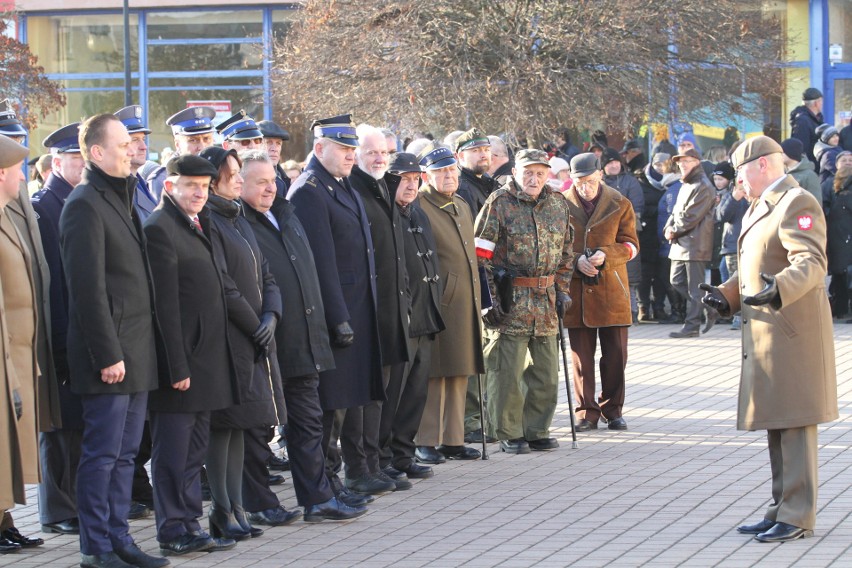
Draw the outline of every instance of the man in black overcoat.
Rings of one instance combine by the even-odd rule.
[[[347,478],[354,482],[353,490],[363,493],[374,493],[392,490],[396,484],[374,477],[379,471],[370,471],[364,444],[377,443],[377,437],[366,437],[363,406],[385,397],[382,381],[382,359],[376,314],[376,289],[373,245],[368,221],[361,198],[351,187],[348,177],[355,162],[355,149],[359,142],[349,114],[313,122],[314,154],[306,169],[294,183],[288,195],[305,230],[315,258],[325,312],[326,325],[330,333],[336,369],[320,373],[319,395],[323,411],[324,447],[328,453],[335,410],[347,409],[340,436]],[[341,486],[331,466],[327,465],[327,471],[337,492],[341,493]]]
[[[142,228],[132,202],[137,179],[130,175],[130,137],[124,125],[112,114],[98,114],[80,126],[80,148],[86,164],[82,180],[67,199],[60,218],[61,257],[68,287],[69,320],[67,354],[72,390],[81,396],[84,427],[77,488],[77,500],[83,568],[115,565],[118,559],[139,566],[163,566],[169,561],[146,555],[135,545],[126,520],[130,504],[134,459],[142,433],[149,391],[157,388],[157,352],[155,341],[154,291]]]
[[[211,179],[218,175],[218,170],[208,161],[195,155],[182,155],[168,162],[162,201],[144,223],[151,268],[156,289],[156,307],[162,331],[167,358],[167,368],[159,377],[160,388],[150,393],[149,404],[157,539],[164,554],[179,554],[212,549],[216,545],[211,537],[202,531],[198,519],[203,514],[200,473],[206,456],[210,430],[210,411],[230,407],[236,402],[236,379],[226,330],[228,319],[221,268],[215,260],[208,234],[212,229],[205,206]]]
[[[359,146],[356,151],[356,164],[348,180],[362,199],[369,223],[374,249],[375,260],[379,333],[383,362],[383,383],[386,390],[393,389],[398,392],[409,357],[408,346],[408,315],[410,304],[405,264],[405,253],[400,216],[384,179],[388,166],[387,139],[382,131],[365,123],[357,128]],[[370,469],[385,481],[393,481],[397,490],[409,489],[411,485],[404,473],[394,469],[380,467],[380,450],[382,438],[388,436],[396,413],[396,405],[373,401],[364,407],[365,436],[376,436],[376,443],[364,444]]]
[[[288,415],[286,428],[294,489],[299,504],[305,508],[304,518],[309,523],[326,519],[341,520],[353,518],[367,511],[362,507],[350,507],[337,499],[325,474],[322,440],[322,410],[318,393],[319,373],[333,369],[335,364],[327,329],[320,288],[313,255],[304,230],[290,203],[284,198],[277,195],[276,178],[273,160],[263,153],[253,151],[242,154],[244,183],[242,193],[243,211],[256,236],[258,244],[281,291],[283,308],[282,323],[276,327],[276,345]]]

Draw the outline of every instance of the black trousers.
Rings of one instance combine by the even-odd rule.
[[[144,504],[150,507],[154,507],[154,493],[145,466],[151,459],[152,455],[152,439],[149,421],[146,419],[137,455],[134,461],[134,470],[132,486],[132,501]]]
[[[433,341],[428,335],[409,339],[409,350],[412,355],[411,362],[391,367],[390,379],[386,388],[387,400],[383,403],[379,439],[381,450],[380,465],[384,467],[390,465],[404,468],[414,462],[415,443],[414,439],[418,430],[426,402],[428,387],[428,379]]]
[[[646,308],[653,306],[655,315],[663,313],[666,297],[671,286],[670,281],[670,259],[660,257],[656,254],[642,255],[641,266],[641,278],[638,288],[638,303],[640,307]]]
[[[288,377],[283,380],[283,392],[287,407],[288,417],[286,432],[293,484],[299,505],[306,507],[328,501],[334,495],[324,470],[325,462],[323,447],[323,415],[317,390],[319,381],[318,376]]]
[[[77,517],[77,470],[81,454],[82,430],[62,429],[54,431],[39,433],[39,453],[42,475],[42,481],[38,486],[39,519],[41,524],[47,524],[60,522]]]
[[[149,420],[153,443],[152,460],[152,476],[156,482],[154,489],[155,513],[158,542],[168,542],[188,533],[201,530],[198,520],[203,513],[200,473],[206,456],[210,434],[210,412],[180,413],[163,413],[151,411]]]
[[[258,512],[280,506],[280,502],[276,494],[269,487],[269,471],[267,467],[267,462],[269,454],[269,443],[272,439],[270,427],[257,427],[243,430],[245,451],[244,458],[242,492],[244,510],[251,512]]]

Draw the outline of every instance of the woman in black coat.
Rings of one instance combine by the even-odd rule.
[[[829,291],[833,316],[837,318],[845,317],[848,313],[849,303],[847,271],[849,265],[852,265],[852,167],[847,166],[840,169],[834,177],[834,199],[828,214],[827,223],[827,243],[828,271],[831,276]]]
[[[212,413],[210,442],[207,465],[213,503],[209,515],[211,535],[243,539],[251,530],[243,505],[243,469],[262,469],[266,480],[266,464],[249,463],[245,460],[244,431],[254,428],[266,428],[284,421],[284,407],[277,361],[270,353],[275,353],[274,330],[281,313],[281,296],[248,223],[241,214],[241,206],[238,200],[242,188],[241,163],[235,151],[212,147],[199,154],[219,169],[219,178],[212,183],[208,202],[211,224],[215,230],[211,233],[214,256],[222,270],[228,313],[228,333],[238,384],[239,404]]]

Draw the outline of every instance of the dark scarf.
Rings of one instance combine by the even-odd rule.
[[[601,197],[602,193],[599,188],[598,194],[592,200],[588,201],[582,198],[576,188],[577,187],[572,186],[572,190],[578,199],[582,207],[588,218],[592,218],[591,217]]]

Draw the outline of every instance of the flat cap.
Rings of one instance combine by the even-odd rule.
[[[487,136],[477,128],[473,128],[463,133],[456,139],[455,146],[457,152],[485,146],[492,146]]]
[[[242,109],[218,125],[215,129],[227,140],[238,140],[262,138],[263,135],[252,117],[248,116],[245,110]]]
[[[574,179],[582,178],[590,175],[600,170],[600,161],[594,153],[589,152],[575,155],[570,161],[571,171],[570,175]]]
[[[66,153],[80,153],[79,136],[80,121],[62,127],[48,135],[43,142],[43,146],[50,149],[51,153],[57,154]]]
[[[351,118],[351,114],[344,114],[333,117],[324,119],[317,119],[311,125],[311,129],[315,138],[327,138],[341,145],[358,148],[359,144],[355,125]]]
[[[419,163],[426,170],[442,169],[457,164],[457,162],[452,151],[448,148],[444,146],[438,146],[433,142],[424,148],[418,155]]]
[[[15,111],[9,99],[0,101],[0,134],[8,136],[25,136],[29,133],[23,126],[22,122],[18,119]]]
[[[550,167],[549,158],[547,153],[538,149],[523,149],[518,152],[515,157],[515,163],[516,167],[523,167],[534,164],[538,164]]]
[[[143,123],[142,118],[143,110],[140,105],[133,105],[122,108],[114,113],[117,118],[124,124],[127,129],[128,133],[133,134],[138,133],[149,134],[152,132]]]
[[[284,141],[290,140],[290,135],[288,131],[272,121],[265,120],[257,122],[257,126],[264,138],[269,138],[280,139]]]
[[[682,153],[674,156],[672,159],[673,162],[676,163],[685,158],[692,158],[696,159],[700,161],[701,157],[697,150],[690,148]]]
[[[27,158],[29,151],[27,148],[4,135],[0,135],[0,168],[7,168],[12,167],[22,162]]]
[[[399,175],[406,173],[420,173],[422,170],[417,158],[414,154],[401,152],[395,154],[387,171],[392,174]]]
[[[209,161],[199,156],[189,154],[184,155],[180,155],[172,159],[168,162],[166,167],[168,175],[189,176],[207,176],[214,178],[218,178],[218,169]]]
[[[819,99],[823,97],[822,92],[818,89],[813,87],[809,87],[803,92],[802,99],[804,101],[810,101]]]
[[[804,150],[803,142],[796,138],[789,138],[781,142],[781,146],[783,153],[792,160],[801,161]]]
[[[763,135],[748,138],[742,145],[738,146],[731,158],[732,164],[735,170],[747,163],[769,154],[782,153],[782,147],[775,140]]]
[[[200,134],[212,133],[215,130],[212,122],[216,115],[216,111],[212,107],[206,106],[194,106],[182,110],[176,113],[167,119],[166,124],[171,127],[173,135],[177,135],[192,136]]]
[[[218,171],[225,162],[228,156],[232,156],[236,159],[238,163],[241,163],[237,150],[232,148],[228,150],[217,146],[214,146],[203,149],[198,156],[209,162]]]

